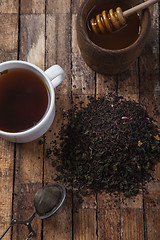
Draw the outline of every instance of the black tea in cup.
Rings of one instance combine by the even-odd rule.
[[[26,69],[16,68],[14,69],[9,69],[4,71],[0,73],[0,130],[8,132],[20,132],[28,129],[32,127],[36,124],[42,119],[46,112],[48,108],[50,101],[49,92],[46,85],[41,77],[35,73]]]

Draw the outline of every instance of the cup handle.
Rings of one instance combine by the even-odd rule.
[[[65,76],[64,70],[58,65],[53,65],[52,67],[48,68],[45,72],[46,75],[48,76],[52,83],[53,88],[56,88],[63,80]]]

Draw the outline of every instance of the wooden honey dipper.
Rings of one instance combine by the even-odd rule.
[[[105,9],[101,14],[97,14],[95,20],[93,17],[90,21],[91,29],[92,29],[94,33],[98,34],[99,33],[106,33],[106,29],[109,32],[113,32],[114,28],[117,29],[126,24],[126,18],[134,13],[138,13],[137,12],[146,8],[160,1],[160,0],[149,0],[147,1],[142,3],[134,7],[123,12],[122,13],[122,9],[119,7],[116,8],[116,12],[113,11],[113,9],[110,9],[108,13],[108,15]]]

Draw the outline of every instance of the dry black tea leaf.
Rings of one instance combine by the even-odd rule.
[[[60,133],[61,144],[59,148],[54,148],[54,153],[58,159],[59,165],[56,167],[59,174],[56,179],[70,185],[81,195],[85,195],[88,193],[105,191],[108,192],[115,192],[113,191],[123,192],[126,197],[135,196],[145,183],[152,179],[152,171],[154,171],[155,165],[160,158],[160,135],[159,130],[154,121],[142,107],[137,103],[131,100],[127,101],[119,97],[113,97],[109,99],[105,98],[106,97],[97,99],[91,98],[88,105],[79,109],[75,106],[64,114],[68,121],[68,124],[62,126]]]

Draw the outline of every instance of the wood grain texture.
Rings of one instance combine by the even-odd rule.
[[[133,100],[137,102],[139,102],[139,79],[138,64],[138,60],[134,63],[133,63],[129,69],[123,73],[122,73],[117,76],[118,84],[118,95],[124,97],[125,99],[129,99]]]
[[[95,197],[96,196],[88,196],[83,198],[83,204],[82,202],[81,205],[76,197],[74,197],[73,216],[73,239],[76,240],[84,240],[89,239],[96,240],[97,238],[97,222],[96,218],[97,204]]]
[[[75,14],[73,14],[72,19],[72,91],[73,95],[81,95],[85,94],[89,96],[90,95],[95,95],[95,74],[86,64],[83,60],[79,49],[77,41],[76,26],[77,15]]]
[[[74,1],[73,0],[72,11],[72,91],[73,95],[95,95],[95,72],[90,69],[86,64],[83,59],[81,55],[80,50],[78,46],[77,35],[76,27],[77,15],[79,11],[80,7],[83,2],[83,0],[78,1],[78,0]]]
[[[141,240],[145,239],[144,236],[144,230],[143,211],[143,200],[142,191],[140,194],[135,197],[131,198],[132,199],[127,199],[123,197],[121,199],[121,239],[123,239],[128,240],[126,239],[135,240],[133,239]]]
[[[45,13],[45,2],[47,1],[43,0],[38,1],[36,0],[21,0],[21,14],[40,14]]]
[[[0,152],[0,163],[1,161],[0,168],[0,190],[1,188],[0,195],[0,235],[4,232],[7,227],[8,227],[12,217],[12,200],[13,186],[13,182],[14,176],[13,178],[14,166],[14,144],[4,141],[6,140],[0,139],[0,143],[1,147]],[[4,239],[8,239],[6,236]]]
[[[114,195],[110,196],[110,195],[104,192],[103,194],[98,194],[97,199],[98,210],[97,215],[97,222],[98,230],[97,228],[98,236],[98,240],[104,239],[107,240],[120,240],[121,238],[121,219],[120,212],[121,214],[120,205],[120,195]],[[96,98],[100,97],[109,96],[110,94],[114,94],[117,95],[117,91],[118,85],[117,75],[104,75],[97,73],[96,74]]]
[[[77,13],[82,2],[83,1],[74,1],[73,7],[72,22],[72,95],[73,105],[76,104],[79,108],[80,106],[79,102],[83,102],[83,107],[87,106],[88,100],[88,96],[95,95],[95,74],[84,62],[80,53],[77,41],[76,28]],[[73,202],[73,240],[81,240],[90,239],[97,240],[97,228],[96,215],[97,207],[96,196],[95,195],[91,196],[87,196],[81,205],[78,200],[74,195]]]
[[[44,69],[45,61],[45,16],[43,13],[38,15],[33,14],[29,15],[27,14],[21,15],[21,21],[20,47],[19,56],[21,60],[27,61],[32,63],[36,65],[42,69],[43,70]]]
[[[107,240],[120,240],[121,238],[120,232],[121,230],[121,225],[120,206],[120,200],[119,193],[117,196],[113,195],[112,196],[108,194],[104,193],[102,194],[98,194],[97,202],[98,206],[97,218],[98,232],[98,240],[104,239]]]
[[[85,240],[90,239],[97,240],[97,203],[96,194],[95,194],[84,197],[83,196],[83,201],[84,202],[80,203],[76,196],[73,196],[73,239],[76,240]],[[76,104],[80,109],[80,105],[81,106],[85,107],[89,101],[87,95],[81,95],[73,94],[73,104]],[[82,105],[80,104],[83,103]]]
[[[33,207],[33,203],[35,194],[40,187],[42,187],[43,177],[43,145],[39,145],[39,139],[30,143],[22,144],[17,144],[16,151],[16,161],[15,190],[13,216],[18,219],[26,219],[31,216],[34,210]],[[28,9],[24,13],[24,5],[26,2],[21,1],[20,18],[20,32],[19,55],[19,59],[30,62],[38,66],[42,69],[44,69],[45,57],[45,19],[42,8],[38,15],[33,13],[29,15],[27,13]],[[13,230],[13,239],[25,239],[28,235],[28,230],[26,226],[22,225],[16,225]],[[39,219],[35,218],[32,225],[37,235],[37,240],[41,235],[41,222]]]
[[[160,126],[160,90],[159,85],[160,87],[159,63],[159,40],[160,42],[159,35],[159,10],[158,5],[154,5],[153,12],[152,27],[152,31],[150,37],[141,57],[140,58],[140,101],[144,106],[152,117],[157,121],[158,126]],[[155,174],[154,172],[155,181],[150,182],[146,187],[149,193],[150,194],[144,194],[145,220],[145,236],[147,240],[153,239],[158,240],[160,237],[160,231],[159,233],[160,225],[160,193],[160,164],[157,164],[155,168]]]
[[[127,240],[128,239],[132,240],[136,239],[139,240],[143,240],[144,238],[144,225],[143,216],[144,212],[143,205],[143,195],[141,190],[138,196],[133,198],[134,199],[125,198],[122,193],[121,196],[121,239]],[[135,101],[139,103],[139,75],[138,60],[134,63],[133,63],[129,69],[123,73],[122,73],[117,76],[118,80],[118,95],[123,97],[128,100],[132,100]]]
[[[65,71],[65,78],[61,84],[55,89],[56,99],[56,112],[54,121],[48,132],[45,135],[45,144],[44,167],[44,183],[49,184],[53,183],[57,175],[56,169],[53,165],[53,161],[57,160],[54,155],[47,159],[46,153],[48,149],[53,149],[57,144],[59,147],[60,141],[58,135],[61,128],[62,123],[64,123],[63,115],[65,110],[69,109],[71,106],[71,78],[70,74],[71,62],[71,57],[69,53],[71,52],[71,29],[69,25],[70,19],[70,1],[65,1],[65,9],[63,6],[62,12],[59,11],[59,7],[64,5],[64,1],[48,1],[46,7],[46,68],[58,63]],[[68,240],[72,239],[72,194],[67,191],[66,199],[61,211],[45,221],[43,227],[43,234],[44,238],[48,237],[48,239],[59,239]]]
[[[56,11],[58,7],[59,6],[52,8],[52,4],[49,2],[46,7],[46,33],[47,37],[46,42],[46,68],[50,67],[52,65],[57,64],[61,66],[64,70],[65,72],[65,79],[55,90],[57,95],[58,94],[64,94],[70,96],[71,92],[71,56],[70,51],[71,53],[71,22],[69,10],[67,7],[62,13]],[[58,1],[59,4],[63,4],[62,1]],[[66,1],[66,5],[68,5],[70,1]]]
[[[9,13],[14,14],[14,13],[18,14],[19,10],[19,0],[1,0],[0,3],[0,13],[4,13],[2,14]]]
[[[97,226],[98,240],[104,239],[107,240],[111,239],[118,240],[120,239],[121,224],[120,209],[120,198],[119,194],[110,196],[110,195],[104,192],[103,194],[98,194],[97,199],[97,204],[98,208],[97,215]],[[117,75],[104,75],[97,73],[96,74],[96,97],[102,97],[106,96],[106,97],[111,94],[116,94],[117,96],[117,90],[118,86]]]
[[[58,137],[58,134],[61,128],[61,124],[63,123],[63,110],[65,109],[69,109],[71,101],[69,100],[68,96],[61,94],[63,95],[58,95],[56,98],[56,113],[54,121],[48,132],[46,133],[45,138],[45,146],[44,167],[44,183],[47,184],[51,184],[55,182],[55,180],[54,180],[57,176],[57,172],[53,164],[54,161],[56,161],[56,157],[54,156],[49,157],[51,158],[47,158],[46,153],[48,149],[54,150],[54,145],[59,147],[60,141]],[[50,239],[68,240],[72,239],[72,194],[67,191],[66,199],[61,211],[53,216],[51,218],[44,221],[43,232],[44,237],[46,236]]]
[[[1,62],[4,61],[10,60],[17,59],[18,47],[18,14],[11,14],[13,13],[7,14],[1,13],[0,16],[1,22],[3,22],[3,27],[0,28],[0,56]]]
[[[118,199],[113,195],[112,197],[105,194],[98,196],[98,204],[99,208],[98,215],[99,222],[98,227],[99,239],[136,239],[134,238],[140,239],[144,239],[143,213],[143,198],[142,193],[132,201],[128,200],[121,194]],[[129,69],[121,74],[106,76],[100,74],[96,74],[96,86],[97,86],[96,90],[97,96],[106,96],[110,93],[118,95],[123,97],[126,99],[134,100],[139,102],[139,82],[138,65],[138,61],[134,62]]]
[[[0,190],[1,188],[0,195],[0,236],[4,231],[8,227],[12,217],[13,196],[14,186],[14,162],[15,164],[14,154],[15,148],[13,143],[10,143],[0,138]],[[3,0],[0,3],[0,18],[3,23],[0,28],[0,60],[1,62],[13,59],[17,59],[18,37],[18,1],[10,0],[11,1]],[[9,231],[8,236],[4,236],[4,240],[9,239],[11,235],[11,231]]]

